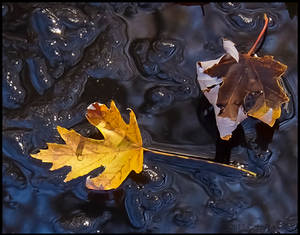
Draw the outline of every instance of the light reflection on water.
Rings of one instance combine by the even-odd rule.
[[[4,4],[2,8],[4,37],[3,68],[10,77],[3,80],[3,232],[161,232],[213,232],[297,232],[297,197],[298,191],[297,170],[297,122],[298,114],[297,95],[297,16],[283,3],[211,3],[203,5],[204,16],[200,6],[187,6],[176,4],[145,3],[79,4],[66,3],[64,9],[61,4],[35,3],[26,5],[14,4]],[[126,108],[131,107],[135,112],[145,140],[165,147],[176,148],[210,158],[214,157],[216,129],[211,109],[203,97],[196,82],[195,61],[215,59],[223,53],[221,38],[225,37],[235,42],[239,51],[248,51],[255,40],[263,24],[263,15],[265,11],[272,20],[265,39],[258,52],[259,56],[269,54],[289,67],[284,77],[291,100],[288,113],[284,113],[268,147],[269,152],[258,159],[238,141],[231,151],[233,161],[261,172],[260,178],[250,178],[216,166],[203,165],[193,162],[145,153],[145,171],[138,175],[132,173],[119,189],[109,192],[92,192],[85,188],[85,176],[66,184],[61,181],[69,168],[64,168],[54,172],[48,172],[50,166],[30,157],[29,153],[45,147],[45,142],[61,142],[55,129],[56,125],[72,128],[84,135],[99,139],[99,134],[87,122],[84,117],[85,108],[92,102],[108,103],[110,99],[114,99],[126,120]],[[55,26],[61,33],[53,32],[53,23],[48,20],[56,16]],[[39,8],[51,11],[51,17],[42,12]]]

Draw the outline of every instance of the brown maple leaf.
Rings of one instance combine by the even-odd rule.
[[[290,101],[281,83],[281,77],[287,69],[287,66],[273,59],[273,56],[267,55],[262,57],[252,56],[251,55],[265,29],[267,24],[266,23],[264,28],[255,44],[247,54],[239,54],[231,41],[223,39],[224,50],[228,53],[215,60],[197,63],[198,80],[202,90],[210,102],[214,105],[216,117],[217,125],[222,139],[228,140],[231,136],[232,131],[236,128],[239,123],[245,119],[247,115],[257,118],[273,127],[276,119],[280,118],[281,110],[281,104]]]

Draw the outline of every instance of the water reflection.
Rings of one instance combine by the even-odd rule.
[[[297,216],[297,152],[297,122],[298,114],[297,95],[297,15],[289,5],[284,3],[224,3],[191,5],[164,3],[2,3],[3,46],[2,60],[3,72],[2,86],[3,96],[3,167],[3,232],[9,233],[88,232],[92,233],[113,232],[204,233],[227,232],[265,232],[296,233],[298,229]],[[30,157],[30,153],[46,147],[46,142],[63,143],[56,130],[57,125],[73,128],[86,137],[101,138],[95,129],[89,125],[84,116],[86,107],[93,102],[107,103],[113,98],[125,117],[128,106],[134,110],[147,145],[184,151],[211,159],[217,156],[222,161],[246,167],[259,173],[259,178],[248,177],[233,170],[199,162],[145,153],[144,171],[138,175],[132,172],[119,189],[108,192],[94,192],[85,188],[85,176],[65,184],[62,180],[69,169],[64,168],[54,172],[49,171],[50,166]],[[244,52],[248,51],[261,29],[265,11],[270,19],[268,31],[257,55],[271,55],[289,67],[283,79],[291,101],[275,127],[271,129],[254,122],[239,127],[230,143],[215,142],[218,135],[212,109],[199,90],[196,80],[195,61],[216,59],[224,53],[220,38],[225,37],[235,42],[238,50]]]

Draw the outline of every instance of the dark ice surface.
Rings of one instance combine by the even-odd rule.
[[[298,47],[298,25],[297,4],[274,2],[241,3],[233,2],[189,4],[185,3],[51,3],[2,3],[2,172],[3,202],[2,233],[117,233],[138,232],[161,233],[298,233],[298,227],[298,130],[298,73],[297,69]],[[63,143],[56,129],[57,125],[74,129],[84,136],[98,138],[97,130],[89,124],[84,115],[88,105],[93,102],[108,104],[113,98],[124,119],[128,120],[128,108],[133,109],[136,114],[145,145],[193,154],[209,159],[229,163],[243,165],[259,174],[258,178],[248,177],[215,164],[204,164],[200,161],[175,158],[144,152],[144,171],[139,174],[131,173],[118,189],[104,192],[88,190],[85,186],[85,176],[64,184],[63,179],[70,168],[66,167],[55,171],[49,171],[51,164],[29,157],[50,142]],[[215,59],[223,54],[222,37],[233,41],[240,52],[246,53],[255,41],[264,24],[264,12],[270,19],[265,38],[257,50],[258,56],[269,55],[289,66],[282,79],[291,102],[282,110],[282,115],[273,128],[250,119],[236,130],[232,142],[224,143],[219,141],[212,107],[201,92],[196,79],[196,62]]]

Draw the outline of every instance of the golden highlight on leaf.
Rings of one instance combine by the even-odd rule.
[[[142,140],[134,112],[130,110],[130,119],[129,124],[125,123],[113,100],[109,109],[104,104],[94,103],[89,106],[86,115],[89,122],[93,125],[97,127],[104,137],[104,140],[96,140],[82,136],[73,130],[68,130],[59,126],[56,128],[66,144],[48,144],[48,149],[39,151],[39,153],[30,155],[35,158],[40,159],[44,162],[51,162],[53,164],[50,170],[55,170],[65,166],[71,166],[71,170],[63,182],[66,182],[89,173],[93,170],[102,166],[105,168],[101,174],[93,178],[87,177],[86,184],[87,188],[97,190],[107,190],[117,188],[125,179],[132,170],[139,174],[142,170],[143,164],[143,155]]]

